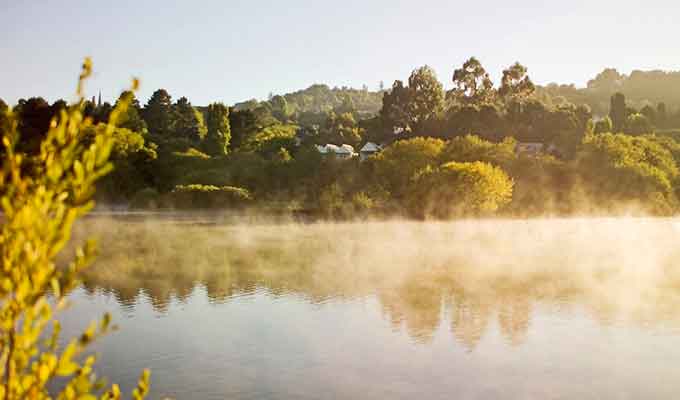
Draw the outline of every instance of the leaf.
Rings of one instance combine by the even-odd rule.
[[[65,362],[60,362],[56,371],[57,376],[64,376],[62,377],[70,376],[77,372],[79,370],[80,366],[76,363],[70,360]]]

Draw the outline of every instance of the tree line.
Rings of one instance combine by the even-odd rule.
[[[415,69],[405,81],[398,80],[379,92],[316,85],[304,91],[228,106],[220,102],[196,107],[184,96],[175,100],[165,89],[156,90],[143,106],[129,91],[111,104],[94,99],[85,102],[84,115],[93,121],[90,138],[106,126],[112,109],[123,99],[132,99],[129,107],[118,116],[111,158],[115,168],[98,186],[98,197],[106,203],[136,207],[207,208],[252,208],[332,217],[403,215],[420,218],[447,218],[471,215],[528,215],[619,212],[631,210],[661,214],[674,213],[678,206],[680,145],[673,112],[662,102],[637,107],[618,90],[609,94],[606,115],[596,115],[588,104],[570,102],[533,84],[526,67],[518,63],[508,66],[496,82],[474,56],[452,71],[449,91],[428,65]],[[16,148],[30,158],[37,155],[50,125],[68,105],[62,99],[50,104],[40,96],[19,101],[11,107],[0,100],[0,118],[10,112],[18,117],[21,139]],[[356,150],[369,141],[383,145],[384,150],[365,161],[341,160],[319,154],[314,144],[351,144]],[[522,141],[541,144],[541,151],[525,154],[517,148]],[[588,88],[601,92],[626,86],[604,86],[600,76]]]

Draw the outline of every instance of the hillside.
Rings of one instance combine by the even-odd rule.
[[[366,117],[370,117],[376,115],[382,106],[382,101],[383,93],[379,91],[370,91],[366,88],[358,89],[344,87],[338,88],[339,87],[332,88],[323,84],[315,84],[305,89],[282,95],[283,96],[271,96],[269,103],[276,98],[280,97],[284,98],[290,113],[322,113],[344,107],[351,107],[355,109],[358,114]],[[256,100],[250,100],[233,105],[236,110],[248,109],[257,107],[260,103]]]
[[[668,112],[680,110],[680,71],[665,71],[657,70],[647,71],[635,70],[629,75],[619,73],[616,69],[609,68],[604,70],[593,79],[588,82],[586,88],[578,88],[574,85],[559,85],[554,83],[538,88],[537,92],[554,98],[561,97],[574,104],[586,104],[591,107],[594,115],[601,116],[608,114],[610,103],[610,96],[619,91],[625,95],[629,106],[639,109],[647,105],[655,106],[660,103],[665,103]]]

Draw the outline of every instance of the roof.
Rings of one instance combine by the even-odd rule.
[[[338,152],[345,153],[353,154],[354,153],[354,149],[353,146],[347,144],[343,144],[338,148]]]
[[[360,151],[363,152],[377,152],[381,150],[381,147],[378,145],[372,142],[367,142],[361,149]]]

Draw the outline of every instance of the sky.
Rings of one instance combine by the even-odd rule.
[[[96,73],[86,88],[91,96],[101,91],[104,100],[113,101],[135,75],[142,81],[139,96],[143,103],[155,89],[163,87],[175,98],[185,96],[196,106],[218,101],[230,104],[252,98],[265,99],[269,93],[287,93],[318,83],[376,89],[382,80],[388,87],[396,79],[406,80],[412,70],[427,63],[437,71],[440,80],[449,87],[453,70],[471,56],[478,57],[497,83],[504,68],[517,61],[528,67],[531,78],[538,83],[572,83],[581,86],[607,66],[628,74],[633,69],[680,70],[680,45],[677,19],[680,15],[680,1],[647,0],[533,1],[380,0],[192,1],[28,1],[0,0],[0,97],[10,104],[23,97],[42,96],[51,101],[61,98],[72,99],[82,57],[92,56]]]

